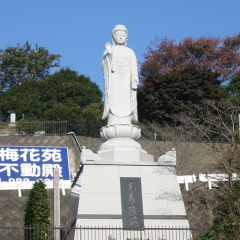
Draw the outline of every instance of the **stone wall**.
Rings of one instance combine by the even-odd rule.
[[[80,161],[80,152],[78,148],[75,140],[72,135],[66,135],[64,136],[28,136],[20,137],[18,136],[0,137],[0,146],[49,146],[68,147],[70,166],[70,170],[75,173],[79,167]],[[24,211],[29,192],[31,190],[22,190],[22,197],[18,197],[18,190],[0,190],[0,226],[9,227],[22,227],[24,224]],[[69,188],[64,196],[60,192],[60,199],[61,203],[60,205],[61,215],[60,220],[62,226],[65,226],[67,221],[70,198],[71,194],[71,190]],[[52,188],[47,190],[48,194],[49,206],[51,211],[50,220],[53,224],[53,192]]]
[[[212,201],[208,202],[212,210],[213,209],[215,205],[215,204],[218,200],[218,198],[221,194],[221,192],[217,189],[210,189],[212,190],[206,189],[205,190],[199,189],[195,189],[187,191],[185,189],[181,189],[182,191],[182,195],[184,202],[190,225],[190,227],[195,228],[206,228],[213,223],[214,217],[214,216],[211,210],[206,208],[206,205],[199,203],[199,200],[205,198],[205,199],[209,199]]]
[[[23,227],[24,225],[24,212],[28,196],[30,190],[22,190],[22,197],[18,197],[18,193],[17,190],[1,190],[0,193],[0,226],[3,227]],[[71,191],[70,189],[66,189],[66,195],[62,195],[60,192],[60,207],[61,215],[60,220],[61,226],[66,226],[68,213],[69,203],[70,201]],[[51,189],[47,189],[48,198],[50,211],[50,221],[52,225],[53,223],[53,190]]]
[[[171,150],[172,148],[176,148],[177,158],[177,168],[176,166],[177,175],[189,175],[194,174],[198,175],[200,173],[205,173],[211,170],[214,163],[216,163],[216,160],[212,154],[206,148],[204,144],[196,142],[179,142],[161,141],[157,141],[139,140],[140,145],[141,144],[142,148],[146,150],[150,154],[154,156],[154,160],[157,161],[161,154]],[[85,147],[94,151],[98,151],[102,143],[101,138],[95,138],[77,137],[79,142],[80,142],[81,146],[87,146]]]

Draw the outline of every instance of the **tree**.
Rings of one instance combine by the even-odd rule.
[[[222,173],[226,173],[228,178],[227,182],[224,181],[220,182],[220,189],[223,193],[214,209],[208,205],[209,199],[199,199],[200,202],[205,204],[208,208],[214,212],[216,216],[214,223],[206,234],[201,236],[199,239],[219,239],[224,239],[235,240],[240,239],[240,180],[240,149],[237,143],[239,135],[238,128],[238,113],[240,109],[239,104],[236,104],[235,99],[229,99],[231,100],[217,102],[211,101],[206,101],[186,113],[181,113],[177,115],[173,115],[173,118],[178,120],[181,124],[178,127],[184,129],[184,132],[189,132],[192,128],[198,131],[198,137],[201,137],[202,142],[201,143],[216,160],[217,160],[215,166],[212,166],[212,171],[216,171]],[[225,144],[216,144],[217,136]],[[237,177],[233,175],[237,173]]]
[[[90,103],[100,103],[102,98],[102,93],[97,84],[92,82],[91,82],[90,78],[83,75],[80,75],[75,71],[68,68],[62,68],[61,70],[51,75],[44,81],[40,82],[40,88],[42,89],[41,93],[41,100],[48,103],[48,108],[52,106],[57,103],[69,104],[71,103],[75,104],[79,107],[83,108],[87,108]]]
[[[206,240],[210,239],[215,240],[219,239],[234,240],[239,240],[240,238],[240,201],[239,203],[240,197],[240,181],[236,181],[230,189],[230,192],[225,189],[222,197],[220,197],[219,201],[215,210],[216,218],[213,225],[209,226],[208,231],[205,233],[200,235],[197,239],[198,240]]]
[[[46,48],[36,46],[35,50],[31,49],[31,45],[27,42],[21,47],[19,43],[17,47],[12,47],[10,46],[3,50],[0,49],[0,93],[2,93],[10,88],[14,86],[18,86],[22,83],[29,81],[36,80],[34,81],[39,81],[46,78],[49,74],[51,68],[55,67],[59,67],[60,57],[62,57],[58,54],[50,54]]]
[[[200,70],[207,68],[219,73],[220,75],[219,79],[223,81],[231,80],[233,75],[240,73],[240,56],[239,52],[240,48],[240,33],[231,37],[221,38],[223,39],[212,37],[212,38],[203,36],[195,40],[190,37],[183,39],[179,44],[175,44],[175,41],[166,38],[162,39],[155,38],[155,40],[148,48],[148,52],[144,54],[146,61],[141,64],[141,76],[143,81],[149,76],[154,68],[156,69],[159,74],[164,74],[169,73],[175,70],[182,70],[189,66],[195,65]]]
[[[164,140],[173,141],[175,146],[179,148],[184,148],[183,144],[187,150],[179,151],[178,156],[178,160],[184,159],[188,158],[189,151],[193,145],[192,142],[194,142],[194,147],[202,152],[203,147],[206,151],[208,158],[214,160],[215,164],[210,164],[203,166],[206,172],[211,173],[215,173],[226,174],[228,181],[218,181],[219,189],[221,193],[217,202],[202,197],[198,199],[190,199],[188,203],[195,204],[204,204],[206,208],[210,210],[215,216],[214,224],[209,227],[208,231],[197,238],[199,240],[211,239],[213,240],[222,239],[235,240],[240,239],[240,177],[240,148],[238,142],[239,141],[238,122],[238,113],[240,106],[236,99],[231,98],[228,100],[216,101],[207,100],[203,101],[201,105],[196,105],[192,108],[178,114],[169,115],[176,123],[175,127],[165,122],[165,125],[157,123],[150,124],[159,137]],[[221,174],[217,177],[221,179]],[[193,157],[198,158],[198,156]]]
[[[240,73],[240,33],[232,37],[220,38],[201,37],[195,40],[190,37],[184,39],[177,45],[173,40],[156,38],[148,48],[148,52],[144,54],[145,60],[141,65],[140,80],[140,88],[138,92],[139,106],[139,115],[141,120],[159,121],[167,113],[177,113],[187,105],[194,103],[199,103],[200,96],[207,99],[218,100],[220,92],[218,88],[223,84],[228,83],[236,74]],[[215,94],[204,94],[206,90],[211,93],[213,89]],[[193,89],[197,97],[195,98]]]
[[[195,104],[200,103],[204,99],[215,99],[219,100],[222,96],[222,92],[220,88],[220,81],[218,80],[219,74],[210,70],[205,68],[200,71],[196,66],[190,66],[182,70],[175,70],[167,74],[159,74],[155,67],[145,80],[143,86],[139,88],[138,94],[139,116],[141,120],[155,121],[160,122],[166,120],[170,121],[168,116],[166,115],[174,113],[176,114],[186,110],[187,108],[191,107]]]
[[[214,222],[214,224],[212,228],[212,230],[219,238],[232,240],[239,240],[240,238],[240,181],[237,181],[230,187],[229,192],[226,188],[223,196],[219,201],[216,211],[218,215]]]
[[[44,80],[38,81],[27,81],[18,86],[13,86],[12,88],[0,95],[0,113],[3,120],[6,121],[9,116],[9,112],[15,112],[18,120],[19,120],[24,116],[25,121],[34,120],[63,120],[80,121],[84,120],[83,116],[83,112],[89,109],[90,104],[95,103],[101,104],[102,93],[96,83],[91,82],[90,78],[83,75],[79,75],[76,71],[71,70],[68,68],[63,68],[59,71],[54,73]]]
[[[51,226],[49,218],[50,216],[50,211],[48,203],[48,198],[46,188],[45,190],[46,185],[39,179],[33,184],[33,188],[30,190],[28,198],[26,205],[24,219],[24,226],[27,227],[49,227]],[[47,234],[51,234],[48,230],[40,229],[32,229],[30,230],[26,230],[25,235],[25,239],[46,239]]]
[[[218,163],[215,167],[224,172],[228,174],[229,178],[229,183],[232,187],[232,174],[239,171],[240,163],[240,157],[237,143],[239,134],[238,129],[238,113],[240,109],[240,105],[230,100],[226,101],[220,101],[216,102],[214,101],[206,100],[200,105],[195,105],[195,107],[190,110],[171,116],[179,122],[179,128],[183,128],[185,132],[195,129],[198,133],[198,137],[201,137],[201,140],[214,158],[216,159]],[[216,141],[223,142],[225,143],[225,147],[216,145]]]
[[[227,98],[231,97],[238,98],[236,99],[240,100],[240,74],[239,74],[235,76],[224,89],[226,92],[226,96]]]
[[[53,107],[45,111],[44,114],[45,119],[52,121],[61,120],[65,120],[84,123],[88,123],[101,124],[107,122],[102,120],[103,106],[104,108],[103,103],[90,103],[88,107],[86,108],[81,108],[74,104],[70,104],[68,105],[60,103],[53,105]]]

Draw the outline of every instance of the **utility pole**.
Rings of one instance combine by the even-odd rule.
[[[54,240],[60,240],[60,197],[59,182],[59,168],[54,168],[54,227],[59,228],[59,229],[54,229]]]

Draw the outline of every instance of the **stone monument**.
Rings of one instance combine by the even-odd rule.
[[[137,89],[139,82],[138,76],[137,61],[135,54],[131,49],[126,46],[128,35],[127,29],[122,25],[117,25],[112,32],[112,38],[113,46],[108,42],[106,45],[106,49],[103,55],[102,65],[105,88],[105,101],[104,106],[103,119],[108,119],[107,126],[102,127],[100,130],[100,134],[101,138],[104,142],[101,146],[98,153],[100,157],[106,160],[134,162],[149,161],[153,161],[153,156],[147,154],[147,152],[142,149],[140,144],[136,141],[141,137],[141,129],[136,125],[132,125],[138,123],[137,102]]]
[[[162,157],[159,162],[154,162],[154,157],[146,152],[137,141],[141,135],[141,131],[140,127],[136,125],[138,121],[137,104],[137,88],[139,81],[138,76],[136,56],[132,50],[126,46],[128,35],[127,29],[122,25],[117,25],[112,32],[112,37],[113,45],[107,42],[103,57],[102,64],[105,87],[105,102],[104,106],[103,119],[108,119],[107,126],[100,128],[100,135],[103,142],[97,154],[84,146],[82,152],[82,163],[81,172],[72,191],[76,194],[80,194],[76,226],[119,226],[125,228],[140,228],[144,229],[145,226],[170,226],[189,227],[188,221],[175,170],[176,162],[176,154],[175,149],[165,157]],[[75,239],[80,239],[79,234],[75,234]]]

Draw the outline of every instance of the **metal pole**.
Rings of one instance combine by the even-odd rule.
[[[59,168],[54,168],[54,227],[59,228],[54,230],[54,240],[60,240],[60,198],[59,181]]]

